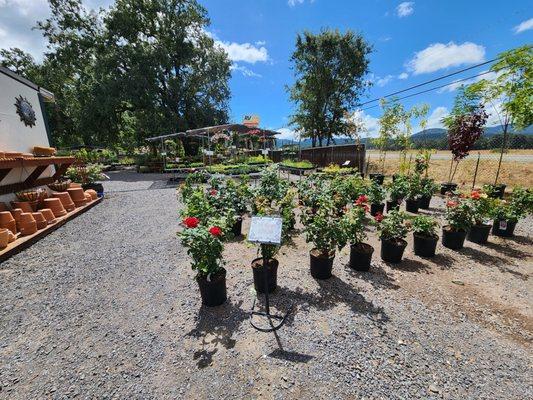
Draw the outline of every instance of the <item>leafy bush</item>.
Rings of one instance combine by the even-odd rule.
[[[391,182],[387,185],[389,192],[389,196],[391,201],[400,203],[404,198],[408,196],[409,192],[409,184],[406,176],[402,175],[398,175],[395,180]]]
[[[260,196],[265,198],[269,200],[280,201],[285,195],[288,189],[288,182],[278,177],[278,168],[275,164],[266,168],[262,171],[260,180],[258,186],[256,190],[256,196]]]
[[[384,217],[379,214],[374,218],[377,222],[377,228],[380,239],[385,240],[397,241],[401,239],[405,239],[409,230],[409,225],[407,222],[407,214],[401,211],[394,211],[396,210],[390,212]]]
[[[305,160],[301,160],[297,161],[288,159],[287,160],[283,160],[281,163],[282,166],[293,168],[306,169],[313,169],[314,165],[309,161]]]
[[[494,199],[490,198],[487,194],[480,191],[472,191],[470,194],[468,199],[472,214],[473,225],[480,225],[484,223],[492,214],[492,210],[495,203]]]
[[[385,190],[381,185],[374,181],[371,181],[369,185],[368,186],[367,193],[369,200],[370,204],[380,204],[384,201],[386,194]]]
[[[446,204],[445,217],[451,230],[456,231],[460,231],[468,230],[472,226],[473,216],[472,208],[470,203],[462,199],[458,198],[455,198],[448,200]]]
[[[432,178],[424,178],[421,180],[421,184],[420,193],[422,197],[427,197],[431,198],[437,191],[439,187]]]
[[[267,164],[272,163],[272,160],[262,155],[259,155],[255,156],[251,156],[246,159],[245,163],[253,165],[254,164]]]
[[[513,191],[512,195],[509,201],[497,199],[495,200],[495,204],[490,214],[495,220],[505,220],[511,222],[516,222],[520,219],[533,212],[533,194],[529,189],[525,189],[517,186]]]
[[[430,237],[434,237],[438,236],[437,233],[437,229],[439,225],[438,221],[432,217],[420,215],[413,218],[411,222],[411,227],[413,232],[418,235]]]
[[[84,184],[94,183],[94,182],[103,180],[107,178],[102,172],[103,167],[99,164],[89,164],[83,165],[72,166],[68,168],[65,175],[72,181]]]
[[[364,242],[367,237],[365,229],[365,225],[368,221],[367,214],[369,209],[366,196],[361,196],[361,197],[354,206],[349,209],[341,219],[341,225],[346,237],[347,242],[351,244],[356,245]]]

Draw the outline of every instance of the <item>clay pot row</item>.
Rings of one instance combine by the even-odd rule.
[[[19,209],[15,209],[10,212],[6,211],[0,212],[0,229],[7,229],[15,236],[19,231],[22,236],[30,235],[41,229],[44,229],[48,224],[52,224],[56,222],[56,218],[51,209],[42,209],[40,212],[26,213]]]
[[[6,248],[9,243],[13,242],[16,238],[16,236],[8,229],[4,228],[0,228],[0,250]]]
[[[79,187],[72,187],[68,189],[67,188],[68,195],[69,194],[76,206],[76,207],[80,207],[85,205],[87,204],[87,200],[84,193],[83,188]]]

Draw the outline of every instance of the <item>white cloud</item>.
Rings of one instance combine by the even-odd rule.
[[[438,93],[451,92],[455,91],[462,86],[466,86],[484,79],[487,80],[493,80],[497,78],[498,74],[493,72],[483,71],[479,73],[484,75],[482,75],[474,78],[463,81],[458,80],[454,81],[449,85],[442,88],[437,91]]]
[[[438,106],[440,107],[436,107],[428,117],[427,128],[443,128],[444,126],[442,122],[442,118],[449,114],[449,112],[447,108],[443,106]]]
[[[299,4],[303,4],[304,2],[304,0],[288,0],[288,5],[292,7],[293,7]]]
[[[391,75],[386,75],[386,76],[382,78],[378,78],[376,84],[380,87],[382,87],[389,83],[392,80],[393,76]]]
[[[434,72],[443,69],[456,66],[473,64],[485,61],[485,47],[469,42],[457,45],[453,41],[446,44],[440,43],[432,44],[423,50],[416,52],[414,57],[410,61],[406,63],[406,67],[416,75],[421,74]]]
[[[255,44],[257,46],[264,46],[266,45],[266,41],[256,41]]]
[[[529,18],[531,19],[522,22],[518,25],[513,28],[513,29],[515,33],[516,34],[532,29],[533,29],[533,18]]]
[[[235,62],[241,61],[253,64],[257,62],[266,62],[269,58],[267,49],[263,46],[255,46],[249,43],[224,42],[216,39],[216,44],[218,44],[221,48],[225,50],[231,60]]]
[[[397,6],[396,10],[397,16],[401,18],[406,17],[414,13],[414,2],[402,2]]]
[[[397,78],[401,80],[405,80],[406,79],[409,77],[408,73],[404,72],[400,74],[399,74]]]
[[[296,131],[292,129],[288,128],[281,128],[276,131],[280,133],[274,137],[278,138],[276,139],[293,140],[298,140],[298,135]]]
[[[244,76],[247,77],[255,77],[260,78],[263,76],[259,74],[254,72],[248,68],[247,67],[236,64],[232,64],[231,69],[231,70],[238,71]]]

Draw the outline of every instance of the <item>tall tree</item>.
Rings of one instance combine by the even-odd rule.
[[[336,30],[323,30],[318,35],[307,31],[297,35],[296,48],[291,58],[294,68],[296,81],[289,91],[291,100],[296,103],[296,110],[291,118],[291,122],[301,128],[307,137],[312,138],[312,144],[322,146],[324,139],[328,145],[335,134],[344,133],[348,127],[348,122],[344,115],[356,105],[360,96],[369,84],[363,78],[368,72],[368,56],[372,50],[370,46],[361,35],[348,31],[344,34]]]

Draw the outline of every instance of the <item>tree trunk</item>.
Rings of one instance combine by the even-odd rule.
[[[507,143],[508,129],[509,122],[507,120],[504,125],[503,137],[503,141],[502,145],[498,164],[494,185],[497,185],[501,167],[503,156],[506,146]]]

